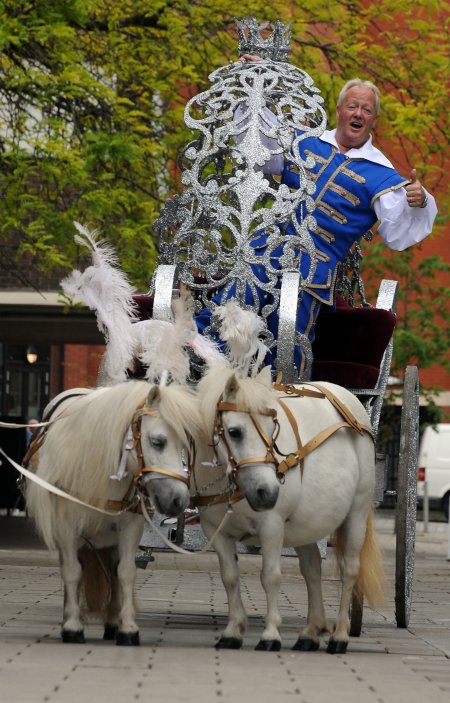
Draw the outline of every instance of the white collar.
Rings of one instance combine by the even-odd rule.
[[[372,136],[370,135],[367,141],[359,148],[353,148],[344,153],[347,158],[364,159],[393,169],[394,167],[390,161],[372,144]],[[336,129],[332,130],[327,130],[318,138],[323,141],[334,146],[339,150],[339,146],[336,140],[335,133],[336,135]]]

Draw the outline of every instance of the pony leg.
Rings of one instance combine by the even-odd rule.
[[[222,581],[227,595],[228,609],[228,623],[222,635],[216,644],[216,649],[239,649],[242,645],[247,623],[246,615],[241,596],[238,563],[234,538],[227,537],[220,533],[215,540],[214,547],[218,556]]]
[[[316,543],[295,548],[299,559],[300,570],[306,584],[308,597],[308,606],[307,625],[301,632],[297,641],[292,648],[295,650],[306,651],[316,651],[320,645],[320,634],[330,631],[326,619],[323,601],[321,575],[322,559],[318,545]]]
[[[339,610],[334,629],[327,646],[327,652],[331,654],[346,652],[349,640],[349,629],[350,625],[349,610],[353,590],[358,578],[360,567],[360,554],[363,546],[366,530],[367,510],[365,516],[357,515],[349,515],[346,520],[339,528],[336,534],[336,538],[338,543],[337,550],[340,555],[339,564],[342,585]]]
[[[119,625],[120,594],[119,589],[119,584],[117,574],[117,567],[119,559],[117,548],[115,549],[113,554],[116,556],[115,563],[113,563],[109,574],[110,578],[110,598],[108,602],[104,619],[104,629],[103,640],[116,640],[118,635]]]
[[[142,533],[143,525],[143,520],[135,515],[128,515],[123,518],[125,525],[120,524],[118,538],[119,561],[117,571],[121,605],[119,612],[119,628],[116,641],[118,645],[135,646],[140,644],[138,627],[135,619],[134,590],[136,574],[135,556]]]
[[[361,510],[356,515],[352,514],[338,530],[336,535],[337,539],[336,549],[340,559],[342,590],[340,608],[334,632],[328,643],[328,653],[345,652],[349,638],[349,607],[353,590],[362,595],[367,601],[368,607],[376,607],[377,604],[384,605],[385,601],[384,591],[385,577],[381,554],[373,523],[373,511],[371,507],[361,517]]]
[[[280,651],[281,647],[281,640],[280,627],[282,621],[278,604],[278,595],[281,583],[281,553],[283,541],[283,525],[278,531],[276,526],[272,523],[266,531],[261,535],[262,557],[261,583],[266,595],[266,604],[267,608],[265,620],[265,628],[260,640],[255,649],[261,651]]]
[[[64,585],[64,603],[62,633],[62,641],[68,643],[85,643],[83,627],[80,617],[79,595],[82,576],[82,567],[78,558],[77,537],[71,536],[65,544],[60,541],[60,555],[61,573]]]

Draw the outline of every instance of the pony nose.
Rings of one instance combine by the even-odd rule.
[[[177,517],[181,515],[186,507],[185,502],[181,497],[175,497],[169,501],[160,500],[159,502],[160,512],[170,517]]]
[[[273,489],[268,489],[262,488],[258,490],[258,497],[260,501],[265,507],[270,508],[274,506],[277,500],[279,491],[277,486]]]
[[[278,485],[273,487],[262,487],[257,489],[256,494],[257,501],[261,509],[267,510],[273,508],[275,505],[278,497],[279,491]]]

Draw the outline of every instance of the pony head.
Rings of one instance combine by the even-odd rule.
[[[241,378],[231,369],[210,369],[200,382],[198,390],[205,430],[211,442],[216,445],[219,458],[255,511],[267,510],[274,506],[278,497],[279,485],[276,473],[277,464],[274,454],[273,439],[277,430],[276,415],[276,399],[271,389],[271,377],[270,368],[266,367],[254,378]]]
[[[193,467],[195,443],[199,441],[202,431],[202,423],[196,395],[186,387],[177,384],[152,386],[142,408],[138,413],[140,442],[143,466],[141,470],[143,474],[142,481],[151,500],[159,512],[170,517],[181,514],[188,506],[190,497],[189,488],[190,475]]]

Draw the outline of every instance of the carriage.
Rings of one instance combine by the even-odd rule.
[[[259,65],[223,67],[210,76],[213,87],[190,100],[185,109],[185,123],[198,133],[197,139],[186,147],[183,158],[185,192],[168,201],[155,227],[160,239],[160,263],[152,279],[150,302],[153,318],[171,319],[171,299],[180,282],[195,292],[198,310],[214,306],[216,290],[231,292],[244,309],[252,309],[267,320],[276,308],[279,317],[276,338],[266,329],[268,348],[276,347],[276,373],[281,373],[285,385],[303,380],[294,364],[294,348],[300,346],[306,361],[302,378],[335,383],[351,390],[367,410],[375,440],[388,381],[392,353],[398,283],[394,281],[382,280],[375,307],[368,305],[360,275],[361,243],[356,243],[341,269],[335,313],[319,315],[313,347],[296,330],[297,302],[302,290],[307,287],[318,261],[306,225],[310,225],[312,183],[308,169],[312,165],[301,161],[292,145],[293,124],[301,124],[308,135],[320,134],[325,122],[322,101],[309,76],[287,63],[288,28],[275,22],[273,36],[263,40],[260,26],[251,17],[239,23],[240,54],[255,53],[274,60],[261,69]],[[397,484],[396,497],[396,566],[395,597],[397,626],[408,627],[411,607],[415,541],[419,397],[417,367],[407,366],[404,377]],[[290,154],[301,177],[302,187],[294,193],[286,191],[270,173],[263,173],[262,162],[275,160],[281,152]],[[264,259],[267,281],[254,274],[259,261],[249,243],[262,225],[269,232]],[[286,245],[275,224],[281,219],[293,225],[295,243],[310,264],[303,269],[292,255],[293,245]],[[385,456],[377,452],[375,504],[382,503],[386,490],[387,468]],[[360,635],[363,603],[354,597],[351,609],[351,635]],[[181,517],[173,538],[182,542],[184,522]],[[212,317],[205,334],[218,332]],[[277,269],[272,262],[276,251],[282,265]],[[255,291],[258,287],[266,293],[263,304]],[[304,207],[301,222],[292,214]],[[262,111],[261,105],[270,105],[272,116]],[[149,297],[138,300],[148,311]],[[374,236],[368,231],[365,240]]]
[[[271,487],[256,490],[258,512],[275,507],[280,484],[291,481],[290,467],[301,466],[295,480],[303,481],[303,459],[312,460],[339,436],[343,463],[356,460],[355,473],[364,463],[373,468],[373,450],[391,362],[397,283],[383,280],[375,309],[367,304],[359,274],[359,245],[347,261],[351,276],[342,275],[337,310],[318,319],[314,347],[296,328],[298,300],[312,281],[319,259],[310,231],[314,226],[314,184],[310,176],[311,160],[303,161],[291,147],[294,126],[300,124],[309,136],[322,133],[326,118],[320,95],[308,75],[287,63],[288,29],[277,22],[269,40],[262,39],[256,22],[248,18],[238,25],[243,53],[252,51],[275,60],[256,65],[233,64],[212,74],[213,87],[189,101],[184,115],[187,125],[198,131],[199,137],[184,149],[183,193],[169,200],[154,227],[160,238],[160,262],[153,277],[149,294],[135,297],[135,302],[152,322],[172,323],[174,301],[182,285],[194,293],[196,315],[210,311],[202,330],[206,338],[221,334],[220,313],[227,298],[237,300],[240,310],[259,318],[258,344],[274,356],[275,389],[293,398],[325,398],[344,421],[334,423],[331,436],[326,426],[317,452],[316,436],[303,447],[291,410],[273,394],[272,379],[265,374],[262,408],[255,410],[217,396],[209,412],[216,419],[208,445],[203,447],[209,459],[212,445],[220,444],[235,484],[239,482],[236,469],[255,465],[274,468]],[[418,384],[416,367],[408,367],[405,372],[397,503],[396,617],[398,627],[407,627],[410,613],[414,559],[418,423]],[[279,632],[280,619],[275,603],[279,576],[280,542],[267,548],[275,560],[274,572],[263,560],[263,575],[268,601],[267,627],[257,649],[279,650],[281,643]],[[232,448],[232,434],[226,440],[222,414],[247,414],[264,446],[265,456],[240,459]],[[352,636],[360,634],[362,615],[361,588],[356,588],[350,605],[351,586],[341,601],[339,625],[329,639],[328,652],[344,652],[348,643],[347,612],[350,607]],[[217,646],[234,648],[241,647],[245,616],[237,590],[228,591],[228,602],[235,612]],[[236,589],[237,576],[229,539],[219,533],[224,523],[219,519],[219,525],[207,525],[215,539],[222,570],[228,568],[227,589]],[[265,165],[289,153],[301,178],[299,187],[289,189],[264,169]],[[72,566],[76,572],[71,583],[72,616],[63,634],[65,641],[83,641],[75,594],[80,572],[73,546],[73,535],[69,535]],[[278,461],[275,428],[280,428],[274,403],[280,403],[297,440],[297,452],[283,453],[284,461]],[[317,552],[314,535],[299,545],[294,534],[291,540],[308,575],[317,581]],[[128,558],[118,574],[127,581],[128,610],[124,615],[129,627],[119,634],[121,644],[139,644],[130,598],[130,578],[123,573],[131,566]],[[361,550],[370,531],[367,505],[372,499],[372,478],[346,482],[364,493],[363,525],[356,540]],[[313,635],[302,633],[294,649],[317,649],[319,634],[326,630],[321,596],[314,599],[321,612]],[[377,455],[377,485],[373,501],[382,501],[387,468],[383,457]],[[159,466],[155,457],[149,470],[166,479],[173,480],[173,471]],[[225,390],[233,397],[240,392],[241,381],[230,375]],[[208,508],[225,510],[231,489],[225,489],[225,500],[205,502]],[[201,358],[191,353],[190,363],[200,377],[204,370]],[[332,489],[341,478],[334,477],[332,486],[321,485],[330,505],[333,501]],[[358,440],[346,442],[347,435],[336,432],[343,427],[357,432]],[[137,415],[160,415],[147,401]],[[239,501],[244,494],[253,509],[256,501],[243,489],[233,500]],[[119,359],[120,374],[128,367],[127,350]],[[291,235],[287,238],[279,227],[280,220],[291,225]],[[305,360],[300,372],[294,361],[299,348]],[[213,464],[223,480],[229,482],[221,464]],[[182,541],[183,517],[179,520],[176,541]],[[111,623],[105,620],[105,636],[113,638]],[[128,472],[118,472],[105,478],[122,480]],[[352,584],[357,582],[357,571],[342,580]],[[265,238],[263,247],[253,246],[263,230]],[[253,347],[246,364],[256,366]],[[362,305],[355,305],[355,290],[362,294]],[[242,500],[235,512],[249,510]],[[351,567],[359,567],[359,552]],[[283,527],[278,519],[279,541]],[[161,443],[156,436],[153,450]],[[276,318],[276,328],[267,323]],[[263,108],[271,106],[270,117]]]

